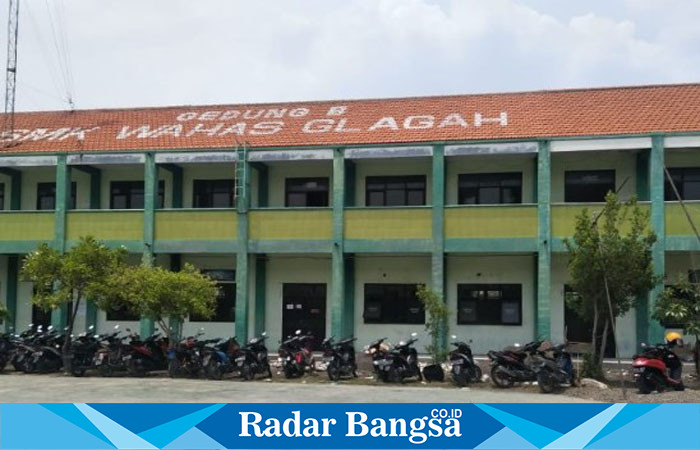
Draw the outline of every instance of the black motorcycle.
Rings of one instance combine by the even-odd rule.
[[[197,339],[204,333],[200,332],[195,336],[191,336],[183,339],[174,347],[167,350],[169,376],[173,378],[187,376],[185,377],[197,378],[204,369],[203,359],[203,355],[207,346],[214,345],[220,342],[221,338],[216,338],[208,340],[201,340]]]
[[[324,352],[324,360],[327,364],[326,370],[330,381],[338,381],[343,376],[348,376],[357,377],[357,367],[354,347],[353,343],[357,340],[353,337],[349,338],[333,343],[333,337],[329,337],[322,342],[321,347]]]
[[[100,336],[100,346],[95,353],[93,360],[93,365],[101,376],[106,377],[110,377],[116,372],[125,372],[127,369],[125,357],[128,353],[130,348],[124,342],[128,337],[120,334],[119,325],[115,325],[113,333]]]
[[[148,372],[153,371],[166,370],[168,365],[167,350],[169,341],[158,333],[156,333],[142,341],[137,334],[132,335],[127,353],[124,357],[125,362],[129,375],[137,377],[144,377]]]
[[[314,360],[311,347],[314,338],[311,334],[302,335],[301,330],[297,330],[293,336],[289,336],[280,344],[278,361],[281,363],[285,378],[295,378],[303,376],[307,372],[313,370],[314,366]]]
[[[232,337],[223,342],[217,342],[216,344],[207,346],[203,349],[203,358],[202,363],[204,367],[207,378],[214,380],[221,380],[225,374],[234,372],[238,369],[236,365],[235,359],[241,356],[241,349],[235,337]]]
[[[50,373],[59,371],[63,365],[62,349],[65,338],[65,336],[59,333],[50,325],[45,332],[40,331],[31,341],[30,350],[30,354],[26,356],[24,364],[24,371],[27,373]]]
[[[411,338],[405,342],[401,342],[393,347],[383,358],[375,360],[374,363],[378,368],[380,375],[382,381],[394,383],[403,382],[406,378],[415,377],[420,381],[424,379],[418,364],[418,357],[416,349],[412,345],[417,342],[416,333],[412,333]]]
[[[71,367],[71,373],[73,376],[80,377],[84,375],[87,370],[94,367],[94,357],[100,346],[100,336],[95,336],[92,332],[95,326],[91,326],[88,332],[82,333],[75,339],[71,340],[71,347],[70,351],[72,356]]]
[[[482,372],[479,366],[475,363],[470,345],[462,341],[456,341],[457,337],[453,335],[451,339],[456,340],[450,344],[456,348],[450,352],[449,358],[452,366],[451,372],[453,380],[458,386],[463,387],[472,382],[480,382],[482,377]]]
[[[514,349],[506,349],[502,351],[489,351],[488,356],[491,361],[491,377],[493,382],[497,387],[504,388],[512,387],[517,382],[528,382],[536,380],[537,375],[532,365],[532,356],[537,354],[538,349],[542,343],[541,341],[535,341],[525,345],[524,347],[518,347]]]
[[[2,372],[7,364],[10,360],[12,356],[15,346],[13,336],[10,334],[2,334],[0,337],[0,372]]]
[[[387,337],[383,337],[372,342],[366,346],[365,345],[364,351],[372,360],[372,365],[375,378],[382,381],[385,381],[386,372],[383,367],[390,365],[390,361],[387,357],[391,348],[386,342]]]
[[[544,393],[550,393],[562,385],[566,383],[572,386],[576,385],[576,376],[571,356],[566,350],[567,344],[561,344],[548,350],[538,352],[539,356],[537,360],[533,364],[539,388]]]
[[[264,332],[260,335],[249,340],[248,344],[241,348],[241,354],[235,358],[236,365],[240,373],[243,380],[253,380],[257,374],[266,374],[268,378],[272,377],[271,369],[269,364],[268,351],[265,345],[265,341],[268,335]]]

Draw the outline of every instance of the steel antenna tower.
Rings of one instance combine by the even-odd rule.
[[[11,145],[14,129],[15,98],[16,88],[17,60],[18,23],[19,19],[19,0],[9,0],[7,51],[6,80],[4,118],[2,133],[6,145]]]

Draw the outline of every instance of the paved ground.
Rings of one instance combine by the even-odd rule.
[[[543,395],[536,392],[519,392],[515,390],[502,391],[493,389],[432,387],[415,384],[406,386],[329,384],[294,382],[276,382],[264,381],[244,382],[236,380],[219,381],[172,379],[161,377],[150,377],[142,379],[126,378],[76,378],[60,375],[29,375],[8,373],[0,375],[0,402],[248,402],[252,403],[265,402],[580,402],[591,401],[564,395]]]

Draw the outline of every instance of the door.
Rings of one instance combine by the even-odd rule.
[[[283,288],[283,308],[282,333],[283,339],[299,330],[304,334],[311,333],[314,337],[313,348],[318,349],[326,334],[326,284],[296,283],[284,283]]]

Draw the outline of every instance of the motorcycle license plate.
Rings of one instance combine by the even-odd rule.
[[[239,364],[244,362],[245,361],[245,357],[239,357],[234,360],[238,363],[239,363]]]
[[[126,360],[124,361],[132,359],[132,356],[130,355],[126,355],[126,357],[125,355],[123,359]]]

